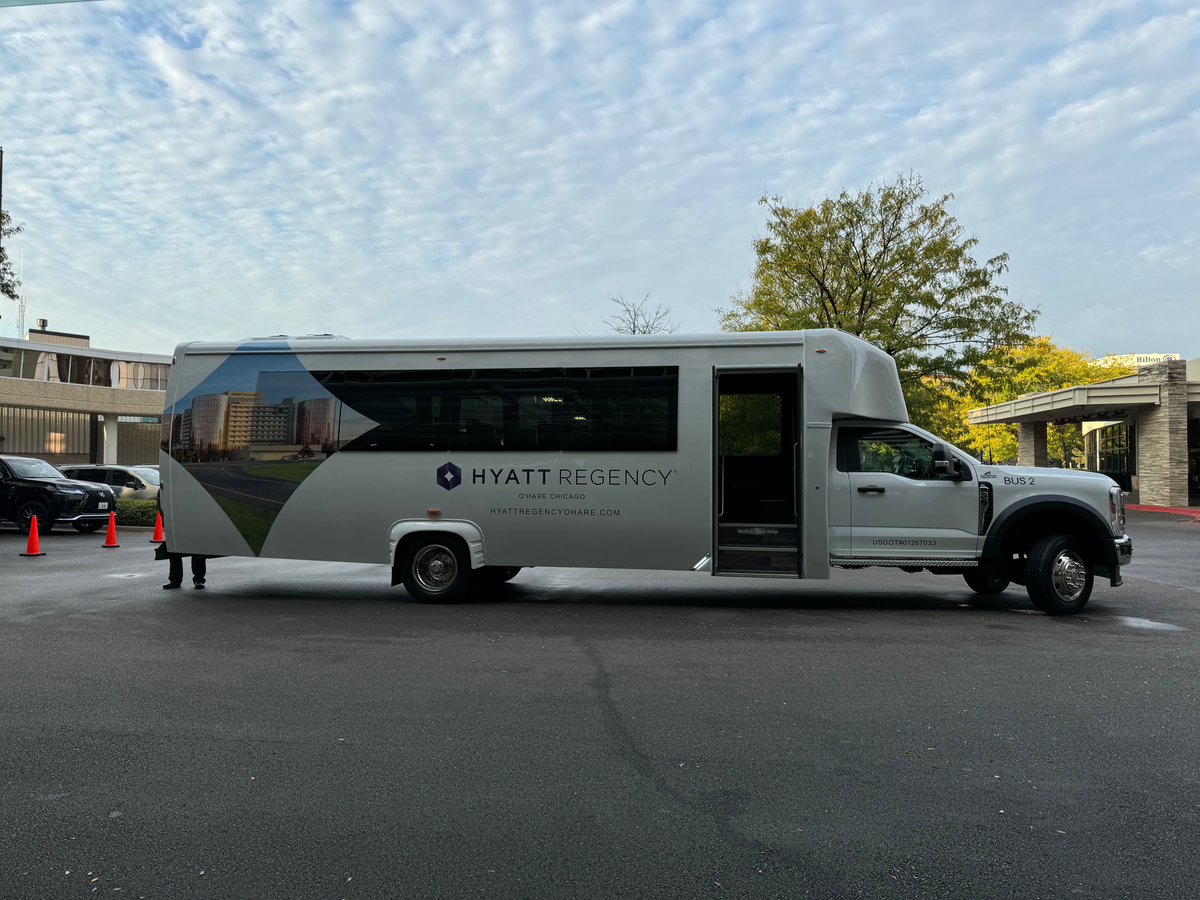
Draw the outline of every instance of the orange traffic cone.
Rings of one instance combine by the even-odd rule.
[[[165,541],[163,530],[163,524],[161,512],[159,511],[156,516],[156,522],[152,538],[150,540],[151,543],[161,543]]]
[[[101,548],[108,549],[120,547],[116,539],[115,511],[110,511],[110,514],[106,539]]]
[[[19,554],[23,557],[33,557],[47,555],[40,550],[38,526],[36,515],[31,518],[27,548],[26,552]]]

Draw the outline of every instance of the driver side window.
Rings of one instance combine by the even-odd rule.
[[[847,471],[890,473],[917,480],[926,480],[935,478],[933,463],[933,443],[921,437],[901,429],[889,428],[856,428],[843,430],[844,438],[842,458],[847,465]]]

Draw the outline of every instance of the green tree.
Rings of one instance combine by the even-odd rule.
[[[719,310],[722,329],[732,331],[838,328],[877,345],[896,360],[912,419],[920,424],[930,424],[940,396],[961,386],[972,370],[992,358],[997,348],[1027,343],[1038,312],[1006,299],[1007,288],[997,282],[1009,263],[1005,253],[978,264],[970,253],[978,244],[946,209],[952,193],[928,199],[920,177],[912,174],[855,192],[846,191],[806,208],[790,207],[781,197],[760,198],[769,213],[765,235],[752,243],[757,258],[751,290],[733,295],[731,308]]]
[[[24,225],[12,225],[11,218],[7,211],[0,210],[0,294],[14,301],[19,299],[19,289],[21,282],[14,273],[8,256],[7,250],[3,245],[2,240],[21,233],[24,229]]]

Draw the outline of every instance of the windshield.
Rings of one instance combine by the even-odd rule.
[[[34,478],[64,478],[63,474],[59,470],[49,463],[38,459],[10,459],[4,460],[17,477]]]
[[[146,467],[137,467],[132,470],[136,475],[149,484],[157,487],[160,483],[160,475],[157,469]]]

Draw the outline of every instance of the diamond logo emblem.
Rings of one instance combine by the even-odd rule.
[[[437,469],[437,483],[446,490],[451,490],[460,485],[462,481],[462,473],[460,467],[450,462],[448,462]]]

